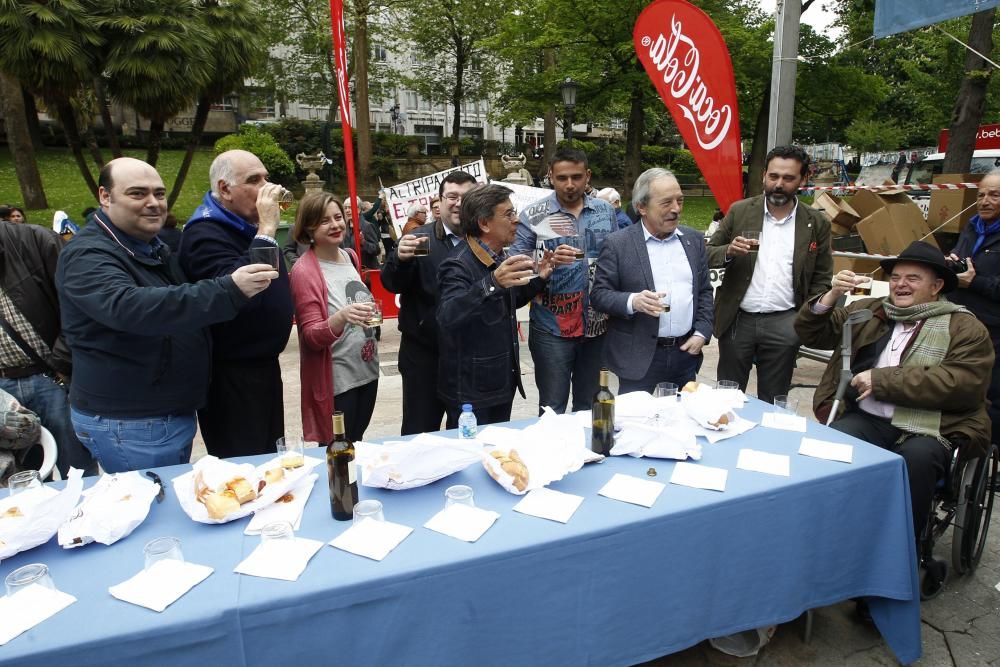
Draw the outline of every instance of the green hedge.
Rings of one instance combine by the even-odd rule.
[[[269,133],[262,131],[257,127],[252,125],[243,125],[238,133],[225,136],[218,140],[214,146],[216,154],[235,149],[240,149],[248,151],[256,155],[263,163],[269,173],[269,180],[280,183],[288,188],[294,187],[296,171],[295,166],[288,155]]]

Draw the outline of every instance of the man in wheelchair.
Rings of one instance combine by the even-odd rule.
[[[917,240],[896,257],[880,263],[890,285],[889,297],[859,299],[842,308],[835,304],[865,278],[845,269],[833,276],[831,290],[803,305],[794,326],[804,346],[836,350],[814,395],[813,411],[825,423],[835,404],[840,406],[831,427],[899,454],[905,461],[909,477],[915,538],[919,540],[931,510],[937,484],[947,472],[953,452],[959,448],[965,457],[984,455],[990,443],[990,424],[986,408],[986,393],[994,360],[993,346],[986,328],[968,310],[942,297],[957,286],[957,277],[938,248]],[[834,401],[841,374],[841,330],[850,314],[865,309],[873,315],[852,328],[850,367],[853,376],[839,404]]]

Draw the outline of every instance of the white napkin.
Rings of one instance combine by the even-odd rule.
[[[801,441],[800,447],[798,453],[806,456],[847,463],[851,463],[853,456],[853,445],[837,443],[804,437]]]
[[[712,444],[731,438],[746,432],[755,427],[757,423],[737,415],[730,422],[725,430],[717,430],[699,425],[694,426],[696,433],[703,436]]]
[[[790,457],[786,455],[776,454],[749,449],[740,449],[736,468],[752,471],[790,477]]]
[[[761,425],[765,427],[796,432],[806,432],[807,426],[807,422],[806,418],[801,416],[781,413],[769,412],[763,414]]]
[[[256,511],[244,531],[245,535],[259,535],[263,528],[268,524],[281,521],[287,522],[292,525],[293,530],[298,531],[300,527],[304,507],[313,489],[315,483],[318,478],[318,474],[312,474],[302,480],[288,492],[292,497],[291,502],[277,502]]]
[[[46,486],[24,491],[12,497],[5,498],[0,504],[0,517],[8,510],[14,507],[18,508],[22,516],[0,519],[0,560],[5,559],[19,552],[27,550],[48,542],[57,532],[60,526],[71,517],[78,502],[83,489],[82,470],[71,468],[67,476],[67,482],[63,489],[53,494],[54,490]]]
[[[479,440],[463,440],[431,434],[420,434],[409,441],[390,441],[378,446],[360,441],[355,444],[357,465],[361,473],[361,482],[364,486],[400,490],[426,485],[464,469],[480,459],[482,444]]]
[[[650,480],[646,480],[633,476],[617,473],[598,491],[599,495],[621,501],[646,507],[651,507],[665,488],[663,483]]]
[[[234,572],[247,575],[295,582],[303,572],[309,561],[322,546],[322,542],[306,538],[297,537],[290,539],[274,539],[261,542],[254,551],[235,568]]]
[[[678,462],[675,466],[670,481],[670,483],[709,490],[724,491],[729,471],[725,469],[683,462]]]
[[[84,499],[65,523],[58,529],[58,543],[65,548],[72,548],[95,542],[110,545],[127,536],[147,518],[151,504],[160,490],[159,485],[135,471],[112,474],[104,474],[93,487],[83,492]]]
[[[330,546],[378,561],[382,560],[406,538],[410,535],[413,529],[409,527],[391,522],[369,519],[353,525],[336,538],[329,542]]]
[[[693,423],[685,417],[683,421],[670,422],[660,426],[630,421],[616,434],[611,452],[612,456],[627,454],[636,457],[644,457],[683,460],[689,458],[700,460],[702,453],[701,445],[697,442]]]
[[[475,542],[488,530],[499,517],[499,513],[461,504],[452,504],[436,514],[424,524],[424,527],[439,533],[467,542]]]
[[[513,511],[563,523],[567,523],[583,501],[583,496],[569,494],[545,488],[539,488],[529,492],[513,507]]]
[[[37,625],[77,601],[74,596],[36,584],[32,584],[10,596],[0,598],[0,645],[4,645],[19,635]]]
[[[108,589],[110,594],[119,600],[147,608],[157,612],[161,612],[214,572],[213,568],[173,559],[165,559],[156,562],[150,567],[141,571],[129,579]]]

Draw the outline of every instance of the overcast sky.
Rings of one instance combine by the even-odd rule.
[[[832,3],[828,0],[816,0],[813,4],[802,16],[802,22],[810,25],[833,39],[835,36],[829,33],[830,25],[836,17],[834,11],[828,11],[826,6]],[[772,15],[775,8],[775,0],[759,0],[762,10]]]

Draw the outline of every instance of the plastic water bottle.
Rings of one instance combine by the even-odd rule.
[[[463,404],[461,413],[458,419],[459,438],[464,439],[473,439],[476,437],[478,430],[477,420],[472,408],[472,404]]]

